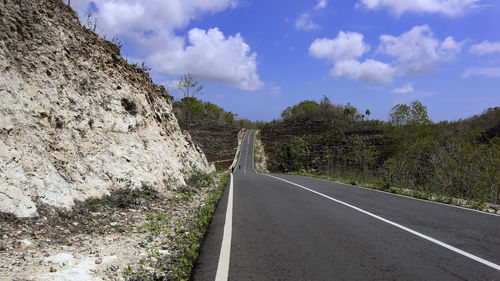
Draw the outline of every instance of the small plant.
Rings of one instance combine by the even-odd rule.
[[[166,263],[167,260],[162,260],[159,249],[149,248],[145,250],[157,260],[141,260],[133,267],[130,265],[123,270],[123,277],[127,280],[189,280],[196,260],[198,256],[198,251],[203,237],[215,210],[217,204],[222,195],[230,174],[225,174],[221,180],[219,185],[213,191],[205,203],[197,209],[196,214],[191,220],[181,219],[172,224],[172,215],[158,214],[147,214],[146,221],[142,226],[138,228],[138,231],[149,231],[150,233],[147,239],[154,239],[154,235],[166,231],[175,231],[175,238],[174,242],[180,250],[180,254],[174,257],[173,263]],[[154,268],[154,272],[148,272],[145,264]],[[186,196],[190,195],[189,188],[182,192]],[[147,188],[147,185],[143,185],[142,188]]]
[[[105,44],[117,55],[120,55],[121,49],[123,47],[123,43],[117,36],[113,37],[111,41],[109,41],[105,40]]]
[[[142,230],[145,229],[150,231],[152,235],[157,235],[161,233],[166,228],[167,228],[170,218],[169,218],[164,214],[148,214],[146,217],[147,222],[142,225],[138,230]]]
[[[138,63],[133,63],[128,65],[135,69],[143,73],[144,75],[149,76],[149,71],[153,70],[149,67],[143,62],[139,65]]]
[[[86,28],[93,31],[94,32],[96,32],[97,26],[97,17],[93,19],[95,20],[93,22],[92,19],[92,13],[89,13],[87,19],[87,21],[85,25]]]
[[[130,276],[134,273],[133,272],[131,265],[130,264],[125,268],[123,270],[123,277],[125,277],[125,278]]]
[[[184,191],[180,199],[180,201],[188,202],[193,201],[193,197],[190,191],[189,190],[185,190],[187,191]]]
[[[213,179],[210,175],[210,174],[205,173],[197,168],[192,162],[191,164],[191,172],[189,173],[189,177],[186,181],[187,184],[199,190],[202,188],[206,188],[211,186],[215,184],[214,183]]]
[[[387,182],[384,182],[381,186],[381,190],[385,190],[387,191],[391,189],[391,185],[390,183],[386,181]]]
[[[471,207],[476,210],[480,210],[481,211],[485,209],[485,205],[481,202],[473,201],[473,202]]]
[[[201,206],[198,210],[198,216],[193,219],[190,223],[189,231],[187,236],[178,235],[178,241],[179,246],[182,251],[182,255],[178,258],[173,270],[173,276],[175,280],[189,280],[195,262],[198,257],[198,251],[201,241],[215,210],[217,204],[222,195],[230,174],[225,174],[218,187],[214,192],[207,200],[205,205]],[[186,233],[184,230],[185,221],[181,221],[176,224],[175,232],[179,233]]]
[[[134,183],[129,179],[122,178],[118,178],[115,180],[119,183],[125,183],[125,187],[128,188],[133,187],[134,185]]]
[[[158,259],[160,258],[160,254],[158,249],[154,249],[153,251],[152,249],[153,255],[154,257]]]
[[[222,172],[224,170],[221,164],[222,163],[216,162],[215,164],[215,168],[217,172]]]

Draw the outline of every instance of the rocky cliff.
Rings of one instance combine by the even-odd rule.
[[[77,201],[105,195],[117,188],[118,182],[131,181],[133,187],[146,183],[160,191],[165,191],[185,184],[185,172],[191,169],[192,165],[207,173],[210,168],[204,155],[187,134],[182,133],[172,112],[171,101],[165,89],[154,84],[146,73],[128,64],[119,54],[119,48],[80,25],[76,14],[60,0],[2,0],[0,4],[0,212],[12,213],[20,217],[36,216],[38,205],[69,208]]]

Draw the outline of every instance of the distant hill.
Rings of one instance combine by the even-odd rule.
[[[500,111],[498,107],[488,109],[479,115],[455,122],[441,122],[434,125],[428,118],[426,107],[417,101],[407,105],[401,104],[394,107],[389,114],[390,118],[388,122],[368,119],[369,111],[362,112],[350,105],[335,105],[326,98],[319,102],[306,100],[284,110],[280,119],[269,123],[261,131],[261,137],[267,159],[267,168],[273,172],[301,172],[344,177],[375,182],[380,186],[387,188],[393,185],[424,191],[474,199],[483,202],[500,202]]]

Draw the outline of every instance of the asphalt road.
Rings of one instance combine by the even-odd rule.
[[[299,176],[258,174],[253,168],[253,130],[244,137],[240,159],[241,169],[236,169],[233,178],[232,194],[233,200],[229,205],[229,186],[220,202],[201,248],[200,256],[194,271],[193,280],[215,280],[217,275],[221,280],[423,280],[500,280],[500,216],[496,216],[352,186]],[[228,205],[232,206],[230,235],[224,235]],[[223,238],[230,247],[221,251]],[[226,261],[228,270],[223,268]]]

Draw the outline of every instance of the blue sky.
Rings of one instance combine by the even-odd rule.
[[[192,0],[93,0],[82,0],[74,4],[85,24],[89,10],[97,21],[97,32],[110,38],[116,35],[123,41],[122,55],[134,62],[144,62],[153,68],[151,73],[155,82],[164,84],[176,98],[180,97],[174,82],[182,73],[191,72],[206,86],[201,99],[211,101],[244,118],[269,121],[279,117],[283,109],[306,99],[320,100],[324,94],[334,103],[343,104],[349,102],[362,111],[370,109],[372,118],[386,120],[390,109],[398,103],[408,103],[417,99],[427,106],[432,121],[456,120],[478,114],[490,107],[500,106],[500,6],[495,0],[356,0],[350,1],[330,0],[304,1]]]

